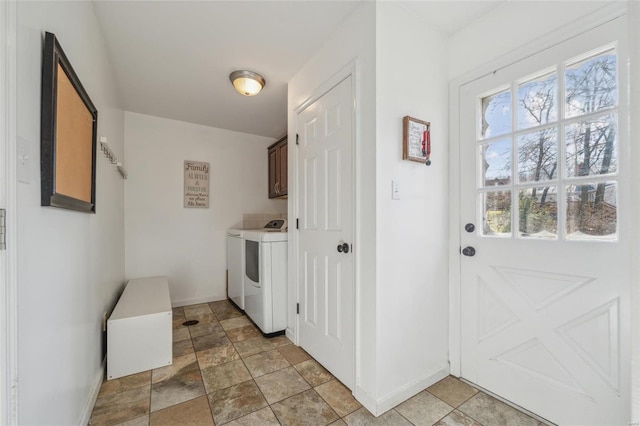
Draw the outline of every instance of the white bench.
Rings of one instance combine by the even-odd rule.
[[[164,276],[129,280],[107,323],[107,376],[108,380],[172,364],[172,313],[168,283],[168,279]]]

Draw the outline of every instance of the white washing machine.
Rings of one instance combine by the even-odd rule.
[[[240,229],[229,229],[227,232],[227,259],[228,281],[228,298],[241,310],[245,310],[244,291],[245,247],[243,233],[244,231]]]
[[[287,321],[286,301],[287,297],[287,255],[288,233],[280,230],[272,229],[270,230],[247,230],[243,231],[245,249],[244,292],[245,312],[265,334],[277,333],[286,329]],[[283,229],[287,227],[285,222]]]

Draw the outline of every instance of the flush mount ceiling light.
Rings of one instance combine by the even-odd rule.
[[[236,90],[241,94],[247,96],[253,96],[258,94],[262,90],[265,85],[265,79],[260,75],[254,72],[246,70],[238,70],[232,72],[229,76],[229,78]]]

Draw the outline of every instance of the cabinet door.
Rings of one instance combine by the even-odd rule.
[[[278,154],[277,161],[278,159],[279,179],[278,196],[283,196],[288,194],[287,190],[288,162],[288,145],[285,139],[285,142],[278,146]]]
[[[279,196],[276,192],[276,184],[278,181],[279,170],[278,167],[278,152],[277,147],[273,147],[268,150],[268,198],[274,198]]]

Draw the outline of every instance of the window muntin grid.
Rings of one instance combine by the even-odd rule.
[[[607,48],[556,65],[492,91],[479,98],[477,150],[477,176],[478,208],[482,224],[478,231],[480,235],[493,237],[580,240],[617,240],[617,177],[618,173],[617,142],[618,99],[617,60],[616,48]]]

